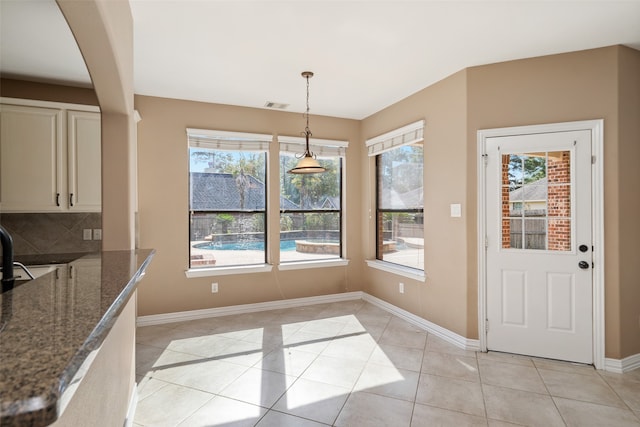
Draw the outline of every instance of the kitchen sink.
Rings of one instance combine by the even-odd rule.
[[[25,266],[29,271],[33,275],[35,279],[53,271],[57,268],[57,265],[39,265],[35,266]],[[16,281],[31,280],[31,279],[22,268],[14,266],[14,277]]]

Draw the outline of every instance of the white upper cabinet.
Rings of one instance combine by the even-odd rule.
[[[9,105],[2,105],[0,112],[0,174],[1,186],[0,200],[3,211],[41,211],[62,210],[55,204],[60,204],[61,188],[63,181],[61,162],[65,163],[62,144],[63,132],[63,111],[58,109],[41,108]]]
[[[76,111],[68,110],[67,115],[68,184],[69,199],[68,204],[70,209],[78,211],[100,211],[101,205],[101,138],[100,117],[99,113],[94,112]]]
[[[43,103],[44,106],[0,104],[0,209],[4,212],[93,212],[101,210],[101,154],[100,114],[96,111],[83,111],[53,107],[54,103]]]

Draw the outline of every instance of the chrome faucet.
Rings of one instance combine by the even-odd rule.
[[[0,225],[0,241],[2,248],[2,258],[3,262],[2,267],[2,277],[1,281],[3,290],[12,288],[14,283],[13,264],[13,241],[11,235]]]

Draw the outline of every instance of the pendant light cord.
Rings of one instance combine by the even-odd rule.
[[[306,119],[306,122],[305,133],[307,136],[307,152],[309,149],[308,142],[308,137],[312,135],[312,134],[309,127],[309,114],[310,110],[309,103],[309,78],[312,76],[308,74],[305,74],[306,82],[306,111],[304,115]]]

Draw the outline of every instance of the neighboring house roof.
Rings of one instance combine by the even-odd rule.
[[[322,202],[320,205],[320,209],[339,209],[340,207],[340,198],[337,196],[332,196],[330,197],[326,197]]]
[[[420,187],[413,190],[408,191],[399,195],[400,198],[406,207],[411,208],[423,207],[424,204],[423,199],[424,194],[423,187]]]
[[[543,178],[539,180],[525,185],[510,192],[509,197],[511,203],[515,202],[532,201],[547,201],[547,178]]]
[[[223,211],[237,211],[242,209],[240,191],[236,177],[228,173],[191,172],[191,210],[196,211],[208,211],[212,210]],[[246,181],[244,200],[244,210],[259,210],[265,208],[265,192],[264,183],[250,175],[245,175]],[[298,206],[281,195],[280,204],[283,209],[297,209]]]
[[[404,193],[399,193],[393,189],[382,192],[382,206],[392,209],[414,209],[423,207],[423,188],[416,188],[416,189],[408,191]]]

